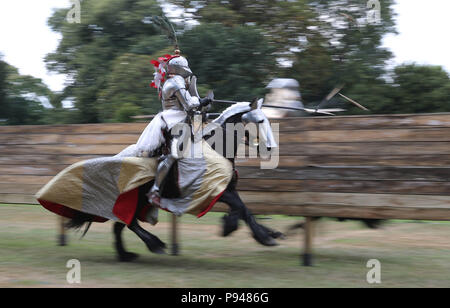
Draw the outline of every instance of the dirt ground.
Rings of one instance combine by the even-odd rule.
[[[245,224],[229,238],[220,237],[220,218],[223,214],[211,213],[200,219],[187,216],[180,218],[181,256],[155,255],[146,250],[145,245],[130,231],[125,231],[126,246],[129,250],[140,254],[140,258],[132,263],[120,263],[116,261],[112,242],[111,223],[94,224],[84,239],[80,240],[80,233],[70,232],[68,246],[60,247],[56,245],[57,229],[57,217],[36,205],[0,205],[0,287],[192,287],[258,288],[337,287],[450,287],[450,222],[425,222],[389,221],[379,230],[369,230],[358,222],[342,222],[326,219],[316,225],[314,243],[314,267],[302,267],[300,258],[303,235],[301,229],[291,233],[275,247],[264,247],[255,242]],[[303,219],[296,217],[273,216],[260,218],[262,223],[284,232],[291,225]],[[155,227],[143,226],[169,244],[170,227],[168,213],[161,213],[161,222]],[[69,259],[78,259],[81,265],[81,284],[69,284],[65,278],[69,270],[66,266]],[[369,270],[366,266],[369,259],[378,259],[381,265],[381,284],[369,284],[366,279]]]

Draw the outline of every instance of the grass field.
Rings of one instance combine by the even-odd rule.
[[[248,228],[243,225],[232,237],[224,238],[219,236],[221,214],[211,213],[200,219],[184,216],[180,230],[181,242],[181,256],[155,255],[147,251],[143,243],[129,231],[125,231],[125,239],[128,250],[141,254],[135,263],[117,263],[112,244],[111,223],[94,224],[84,239],[79,240],[80,234],[69,233],[69,245],[65,247],[56,246],[57,218],[38,205],[0,205],[0,287],[75,287],[66,282],[66,262],[70,259],[78,259],[81,263],[81,284],[75,286],[88,287],[257,287],[285,287],[289,288],[306,287],[450,287],[450,224],[417,222],[391,221],[380,230],[368,230],[357,222],[342,223],[329,220],[320,222],[316,227],[314,266],[309,268],[300,266],[300,247],[303,242],[303,232],[299,230],[292,234],[277,247],[265,247],[258,244],[250,237]],[[369,259],[378,259],[381,263],[381,284],[376,286],[366,283],[366,264]],[[286,228],[302,218],[276,216],[261,222],[285,232]],[[161,222],[155,227],[143,226],[169,243],[168,215],[161,212]]]

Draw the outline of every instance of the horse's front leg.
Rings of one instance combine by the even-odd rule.
[[[233,192],[237,191],[236,190],[237,182],[237,177],[236,173],[235,173],[225,192],[221,197],[219,201],[226,203],[230,209],[227,215],[223,216],[223,231],[222,236],[228,236],[239,228],[239,220],[241,219],[245,220],[245,217],[250,213],[245,213],[246,208],[239,196],[239,195],[235,196]]]
[[[230,201],[231,197],[230,196],[222,195],[221,199],[218,201],[221,201],[227,204],[230,208],[228,214],[222,217],[223,225],[222,236],[226,237],[227,236],[228,236],[239,228],[239,221],[240,219],[244,219],[243,209],[239,205],[239,203]]]
[[[164,254],[166,253],[164,249],[166,248],[166,244],[163,242],[156,236],[150,233],[144,229],[138,224],[137,219],[133,219],[133,220],[129,226],[128,224],[128,228],[136,234],[146,245],[151,252],[159,254]]]
[[[240,219],[244,220],[251,230],[254,238],[261,244],[267,246],[274,246],[278,243],[273,239],[282,236],[282,234],[257,223],[255,218],[249,209],[245,205],[235,189],[228,189],[224,193],[218,201],[228,204],[230,208],[230,212],[224,219],[224,231],[223,235],[226,236],[237,229],[238,225],[238,220]]]
[[[122,223],[116,222],[115,222],[113,226],[114,235],[115,239],[115,248],[117,253],[118,259],[121,262],[131,262],[138,258],[139,256],[140,255],[131,252],[127,252],[124,246],[122,238],[122,232],[126,225]]]

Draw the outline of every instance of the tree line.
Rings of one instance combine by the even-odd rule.
[[[235,100],[248,100],[266,93],[266,86],[271,79],[278,77],[294,78],[299,81],[304,105],[315,106],[336,86],[344,86],[343,92],[370,109],[371,114],[450,112],[450,76],[442,67],[410,63],[392,67],[388,65],[394,55],[381,44],[385,35],[396,32],[392,0],[381,1],[380,22],[368,22],[366,0],[308,0],[286,1],[248,0],[170,0],[170,4],[183,8],[183,12],[173,20],[182,54],[187,57],[194,72],[198,77],[200,95],[213,89],[217,98]],[[68,23],[66,17],[70,8],[56,10],[47,22],[52,31],[62,34],[62,38],[56,51],[47,55],[45,59],[48,70],[68,76],[66,85],[62,93],[54,93],[39,79],[18,74],[18,70],[0,59],[0,124],[42,124],[124,122],[131,121],[133,115],[154,114],[162,109],[156,90],[149,87],[154,70],[149,60],[173,52],[173,44],[161,30],[154,17],[164,15],[163,7],[167,2],[152,0],[84,0],[81,4],[81,23]],[[363,112],[336,98],[328,106],[345,106],[349,115]],[[73,108],[64,108],[62,103],[67,100],[73,101]]]

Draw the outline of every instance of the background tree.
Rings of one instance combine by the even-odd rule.
[[[260,31],[251,26],[238,26],[230,28],[219,24],[202,24],[184,33],[180,40],[180,45],[183,53],[187,56],[192,70],[198,77],[199,83],[203,89],[213,89],[216,97],[224,99],[250,100],[256,96],[260,96],[264,94],[266,84],[273,76],[273,70],[275,66],[275,59],[271,56],[273,49]],[[199,93],[205,96],[206,93]]]
[[[364,88],[366,97],[360,101],[370,105],[376,100],[389,101],[389,96],[381,97],[382,93],[377,90],[387,85],[385,78],[388,73],[387,64],[392,57],[392,53],[383,46],[382,38],[389,33],[395,33],[394,13],[392,9],[393,1],[389,0],[381,1],[381,22],[374,23],[367,19],[368,10],[366,6],[367,1],[349,0],[341,1],[309,1],[310,6],[316,14],[316,25],[313,30],[317,34],[307,40],[305,48],[295,54],[295,59],[292,67],[287,70],[288,75],[295,76],[300,82],[303,95],[306,101],[320,101],[332,89],[337,85],[345,85],[344,91],[349,95],[359,95]],[[358,110],[350,108],[352,113]]]
[[[115,101],[109,102],[103,99],[100,104],[100,98],[111,97],[104,93],[116,92],[112,89],[108,90],[111,71],[116,68],[117,63],[116,59],[126,53],[137,54],[153,52],[164,47],[161,43],[161,37],[155,39],[151,37],[159,34],[159,30],[152,21],[152,16],[162,14],[162,10],[155,0],[83,0],[80,24],[69,24],[65,19],[68,9],[56,10],[48,22],[53,31],[61,33],[62,39],[56,51],[46,57],[47,66],[50,70],[67,75],[71,81],[68,87],[68,91],[75,99],[75,106],[79,113],[78,121],[83,123],[103,121],[99,109],[114,108]],[[124,104],[137,100],[133,96],[129,100],[122,95],[121,99],[125,99]],[[152,75],[144,77],[151,82]]]
[[[7,79],[7,63],[2,60],[2,56],[0,53],[0,120],[6,120],[8,116],[9,112],[9,107],[7,101],[7,93],[6,95],[7,82],[6,77]]]
[[[449,74],[439,66],[432,66],[412,64],[407,64],[396,67],[394,71],[394,77],[393,85],[395,102],[389,106],[387,106],[383,112],[390,113],[418,113],[441,112],[450,112],[450,81]]]
[[[1,108],[0,119],[2,119],[2,124],[14,125],[21,124],[45,124],[44,115],[48,110],[44,106],[48,108],[52,108],[50,101],[53,94],[41,80],[28,75],[20,75],[18,69],[0,60],[0,106]]]
[[[274,49],[272,54],[279,65],[272,75],[294,78],[300,81],[302,95],[306,102],[316,104],[338,84],[345,84],[347,93],[358,93],[352,87],[362,83],[369,88],[375,84],[380,87],[387,73],[386,63],[393,56],[388,50],[382,47],[382,38],[389,33],[395,33],[394,14],[392,8],[393,0],[381,0],[381,23],[370,23],[367,19],[368,8],[366,7],[367,1],[353,0],[326,1],[322,0],[275,1],[233,0],[228,1],[214,0],[202,1],[174,0],[172,2],[190,10],[191,15],[186,15],[187,20],[194,19],[204,25],[210,23],[219,22],[228,27],[234,27],[238,25],[254,25],[261,29],[266,40]]]
[[[149,55],[142,55],[127,53],[120,56],[114,60],[111,66],[111,71],[107,77],[104,89],[99,92],[98,104],[100,119],[103,121],[122,121],[124,115],[120,115],[120,119],[116,117],[116,111],[126,104],[128,111],[133,106],[134,113],[143,114],[155,114],[159,112],[161,108],[161,104],[156,89],[149,87],[153,77],[154,67],[149,61],[160,56],[165,51],[161,51],[161,54]],[[168,52],[174,51],[172,50],[165,50]]]
[[[315,107],[336,85],[344,85],[342,92],[368,107],[374,113],[449,112],[449,75],[440,67],[409,64],[390,69],[387,64],[392,58],[392,53],[383,46],[382,39],[386,34],[395,33],[395,17],[392,8],[394,0],[381,0],[381,22],[368,22],[366,0],[298,0],[294,1],[240,0],[170,0],[166,2],[154,0],[83,0],[81,8],[81,24],[69,24],[66,19],[69,8],[56,10],[48,22],[51,29],[63,35],[57,50],[46,57],[47,69],[67,76],[67,85],[61,93],[52,93],[39,79],[21,75],[17,70],[0,59],[0,118],[3,124],[44,124],[130,121],[133,115],[156,114],[162,107],[156,90],[149,87],[155,71],[149,60],[173,52],[173,45],[163,33],[153,17],[163,15],[161,6],[169,2],[185,8],[185,13],[174,18],[182,53],[187,57],[194,72],[198,76],[200,94],[205,95],[208,90],[213,90],[218,98],[237,100],[249,100],[266,92],[265,87],[273,77],[293,78],[299,80],[304,103]],[[328,106],[345,106],[350,114],[364,113],[336,98]],[[74,101],[74,108],[63,108],[63,102]]]
[[[309,28],[315,25],[315,20],[316,14],[309,5],[307,0],[287,1],[245,0],[231,0],[227,1],[217,0],[171,0],[171,2],[189,10],[190,14],[184,16],[187,22],[192,19],[203,24],[215,23],[219,23],[230,27],[248,25],[257,26],[264,34],[264,36],[272,46],[277,57],[288,57],[292,55],[291,48],[298,48],[299,44],[299,37],[310,36],[314,34]]]

